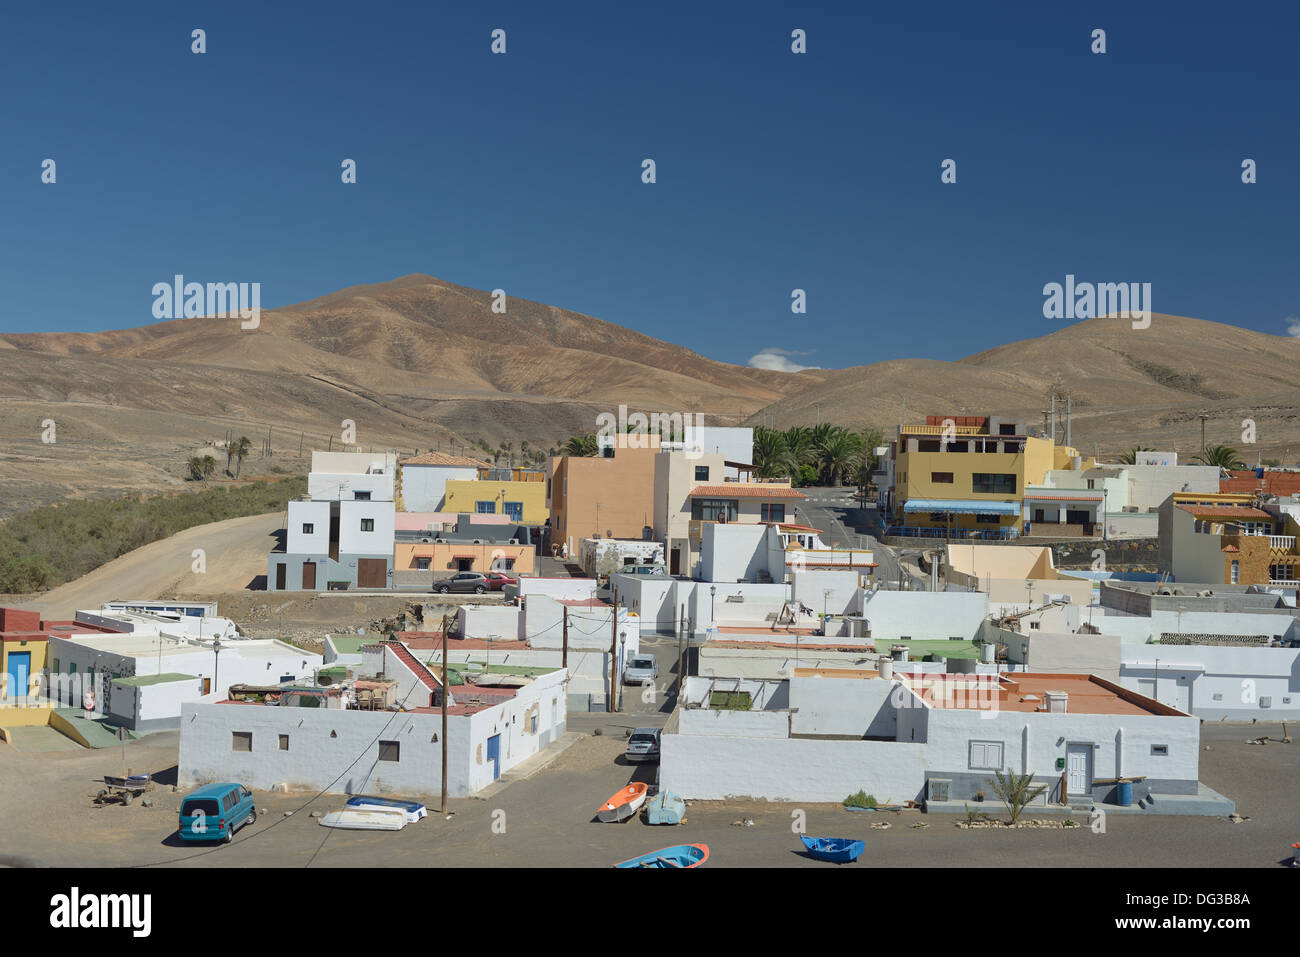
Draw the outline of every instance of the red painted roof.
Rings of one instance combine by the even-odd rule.
[[[1269,513],[1261,509],[1249,506],[1239,506],[1179,504],[1178,508],[1199,518],[1236,518],[1269,521],[1276,521],[1275,517]]]
[[[777,485],[746,485],[738,484],[697,486],[690,493],[690,497],[749,498],[780,499],[807,499],[806,495],[789,487]]]
[[[1300,472],[1273,470],[1266,469],[1263,478],[1257,478],[1253,470],[1233,470],[1230,478],[1221,478],[1219,492],[1224,493],[1249,493],[1261,491],[1281,497],[1286,497],[1300,492]]]

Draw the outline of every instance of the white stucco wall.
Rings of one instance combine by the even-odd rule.
[[[920,798],[924,783],[924,746],[891,742],[788,739],[710,735],[666,734],[662,738],[661,787],[690,800],[723,800],[734,797],[752,797],[765,800],[838,802],[862,788],[882,802],[898,802]]]
[[[720,582],[755,581],[759,569],[767,569],[768,553],[766,542],[769,526],[756,524],[728,523],[710,523],[702,526],[700,549],[700,577],[703,581]],[[783,581],[783,575],[773,575],[773,581]]]
[[[792,586],[795,599],[801,601],[818,613],[825,611],[831,615],[849,614],[855,612],[858,603],[859,575],[856,571],[797,570],[792,573]],[[826,590],[831,593],[825,598]]]
[[[477,469],[473,467],[403,465],[401,469],[401,490],[404,510],[408,512],[439,512],[443,506],[445,497],[445,485],[448,480],[473,480],[477,478]]]
[[[286,524],[286,554],[328,554],[330,523],[330,503],[326,501],[289,501],[288,506]],[[312,533],[303,533],[303,525],[312,525]]]
[[[1125,643],[1121,647],[1120,685],[1151,696],[1208,720],[1279,720],[1300,718],[1300,649],[1199,646]]]
[[[345,501],[340,503],[339,542],[340,555],[387,555],[391,557],[394,546],[394,504],[390,501]],[[361,523],[363,519],[373,520],[373,531],[361,531]]]
[[[790,703],[795,712],[792,719],[792,733],[799,734],[849,735],[895,738],[897,729],[896,710],[889,699],[894,682],[872,677],[857,680],[808,677],[797,677],[790,680]]]
[[[558,600],[588,600],[595,596],[598,586],[596,579],[586,578],[550,578],[525,576],[519,578],[519,594],[521,598],[533,595],[542,595]]]
[[[524,637],[523,626],[524,619],[522,610],[518,606],[478,605],[461,605],[457,613],[457,631],[465,638],[498,638],[512,640],[520,640]]]
[[[869,621],[873,636],[891,638],[904,636],[917,639],[961,637],[974,640],[987,612],[987,596],[978,592],[904,592],[879,590],[864,593],[864,615]]]

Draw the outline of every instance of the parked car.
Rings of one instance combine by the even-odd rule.
[[[178,835],[182,841],[221,841],[228,844],[232,842],[236,830],[256,821],[256,811],[252,794],[245,786],[235,783],[217,783],[202,787],[192,792],[182,800],[179,815]]]
[[[630,762],[660,762],[661,730],[654,728],[635,728],[630,736],[624,757]]]
[[[500,572],[489,572],[485,576],[492,590],[496,591],[500,591],[507,585],[518,585],[518,579],[504,574]]]
[[[658,676],[657,662],[653,656],[646,654],[639,654],[631,657],[625,666],[623,680],[625,684],[645,684],[654,681]]]
[[[450,592],[482,594],[492,589],[492,585],[484,574],[476,572],[461,572],[451,577],[434,583],[433,590],[438,593],[445,594]]]

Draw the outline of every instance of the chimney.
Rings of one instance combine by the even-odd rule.
[[[1061,691],[1044,691],[1046,706],[1045,710],[1049,713],[1067,713],[1068,709],[1068,693]]]

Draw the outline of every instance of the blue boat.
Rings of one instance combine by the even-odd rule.
[[[427,814],[426,806],[419,802],[367,795],[358,795],[350,798],[346,803],[347,808],[362,810],[399,810],[403,812],[407,822],[414,822],[424,818]]]
[[[646,813],[647,823],[653,825],[672,825],[681,824],[685,811],[685,801],[672,792],[668,791],[662,791],[646,803]]]
[[[700,866],[709,858],[709,848],[705,844],[684,844],[669,847],[618,863],[614,867],[619,868],[692,868]]]
[[[856,860],[864,851],[864,844],[862,840],[839,838],[817,838],[800,835],[801,840],[810,855],[819,860],[837,863],[848,863]]]

